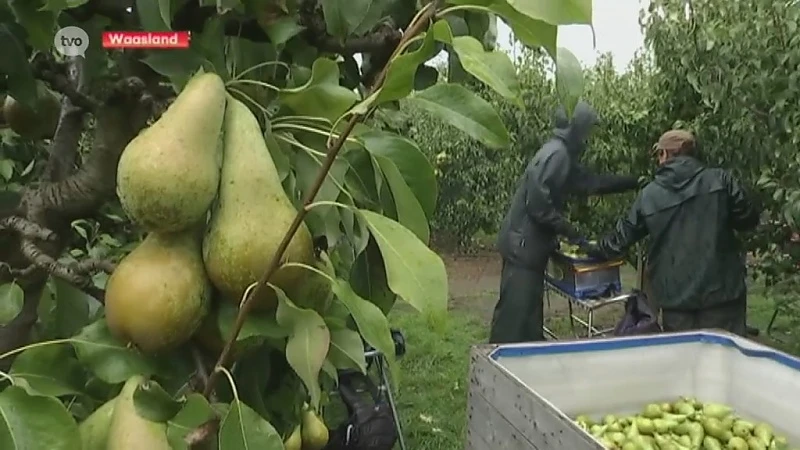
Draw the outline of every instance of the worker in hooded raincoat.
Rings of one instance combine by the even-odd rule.
[[[549,257],[558,248],[557,237],[562,235],[570,242],[583,246],[587,243],[563,214],[564,203],[568,195],[599,195],[623,192],[638,188],[638,177],[591,173],[578,163],[585,150],[587,138],[598,121],[597,114],[588,103],[581,101],[576,105],[571,121],[562,108],[557,111],[555,135],[535,154],[521,177],[500,229],[497,246],[503,260],[499,301],[494,310],[489,341],[493,343],[527,342],[544,340],[543,321],[544,276]]]
[[[707,167],[695,157],[696,142],[692,132],[674,129],[663,134],[653,148],[659,164],[654,180],[643,188],[627,215],[619,220],[614,230],[584,250],[592,257],[616,257],[649,234],[649,247],[647,251],[647,273],[654,302],[662,309],[662,325],[665,331],[685,331],[712,327],[744,336],[750,331],[746,325],[746,263],[743,249],[737,237],[737,232],[752,230],[759,222],[760,211],[748,197],[738,181],[723,169]]]

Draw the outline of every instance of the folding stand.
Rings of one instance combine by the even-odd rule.
[[[401,425],[397,408],[391,388],[390,376],[388,371],[387,362],[384,354],[368,345],[365,345],[365,355],[367,362],[367,373],[374,365],[379,379],[378,385],[378,389],[385,397],[386,402],[389,404],[393,416],[399,443],[401,450],[407,450],[405,443]],[[391,330],[392,336],[395,346],[395,357],[401,357],[405,352],[405,338],[399,330]]]

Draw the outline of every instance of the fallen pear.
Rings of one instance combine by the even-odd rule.
[[[126,146],[118,163],[117,182],[117,194],[125,211],[132,220],[150,231],[173,232],[182,230],[204,221],[218,189],[221,152],[220,137],[225,109],[226,94],[224,84],[218,74],[206,73],[193,77],[175,100],[158,120],[143,131]]]
[[[137,413],[133,398],[134,393],[145,381],[143,377],[136,375],[127,380],[119,394],[110,425],[107,450],[171,450],[167,437],[167,424],[150,421],[142,417]]]
[[[187,341],[196,331],[208,312],[212,287],[206,275],[201,256],[200,242],[202,235],[200,230],[193,229],[185,232],[171,234],[151,233],[128,255],[121,261],[107,282],[105,305],[106,320],[111,332],[121,340],[132,343],[143,352],[156,353],[173,348]]]
[[[288,436],[284,442],[284,450],[302,450],[302,437],[300,424],[294,428],[293,432]]]
[[[206,269],[213,284],[228,299],[238,304],[247,288],[259,279],[276,253],[281,241],[298,212],[284,191],[276,167],[255,116],[241,101],[228,97],[223,128],[224,150],[219,193],[212,212],[203,246],[203,255]],[[312,265],[314,261],[312,237],[304,222],[294,235],[280,261]],[[309,272],[304,268],[283,266],[271,277],[270,282],[285,291],[291,291],[308,278]],[[273,309],[277,304],[277,296],[271,288],[261,289],[254,306]]]
[[[106,450],[108,442],[109,430],[111,424],[116,402],[116,397],[111,399],[102,405],[80,423],[79,429],[82,445],[82,450]]]
[[[322,420],[317,415],[312,409],[307,409],[302,412],[301,431],[303,450],[322,450],[328,442],[329,437],[329,433],[328,429]]]

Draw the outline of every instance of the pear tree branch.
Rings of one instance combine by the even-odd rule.
[[[330,146],[327,155],[313,184],[303,201],[303,207],[299,209],[293,221],[280,243],[276,252],[256,286],[244,300],[238,313],[232,332],[219,356],[215,366],[216,370],[212,372],[205,387],[203,395],[208,398],[214,390],[214,384],[221,370],[227,363],[234,344],[252,307],[252,299],[258,297],[263,289],[270,289],[267,283],[280,266],[281,260],[292,239],[301,225],[308,211],[308,206],[313,202],[328,174],[340,150],[357,124],[370,114],[369,110],[366,114],[354,113],[348,121],[344,129]],[[434,0],[426,6],[409,26],[403,35],[391,58],[385,64],[365,99],[369,97],[380,89],[384,83],[389,66],[388,62],[394,59],[408,41],[426,29],[439,7],[441,0]]]

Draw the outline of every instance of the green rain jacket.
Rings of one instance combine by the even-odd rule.
[[[640,193],[627,216],[618,222],[615,230],[598,241],[599,251],[609,257],[621,255],[626,249],[649,234],[650,240],[647,255],[648,274],[653,296],[661,308],[673,310],[699,310],[733,301],[746,295],[746,269],[744,253],[735,232],[751,230],[758,224],[760,212],[753,205],[738,182],[725,169],[709,168],[693,157],[679,156],[668,161],[657,170],[654,181],[648,184]]]
[[[519,266],[544,270],[549,257],[557,247],[557,235],[575,239],[580,235],[563,214],[565,199],[570,195],[602,195],[628,191],[638,188],[638,178],[633,175],[594,174],[578,163],[586,148],[586,141],[592,129],[598,121],[597,114],[587,102],[580,101],[576,106],[570,121],[563,109],[557,110],[554,137],[546,142],[530,161],[519,181],[509,208],[500,227],[497,245],[499,252],[506,261]]]

